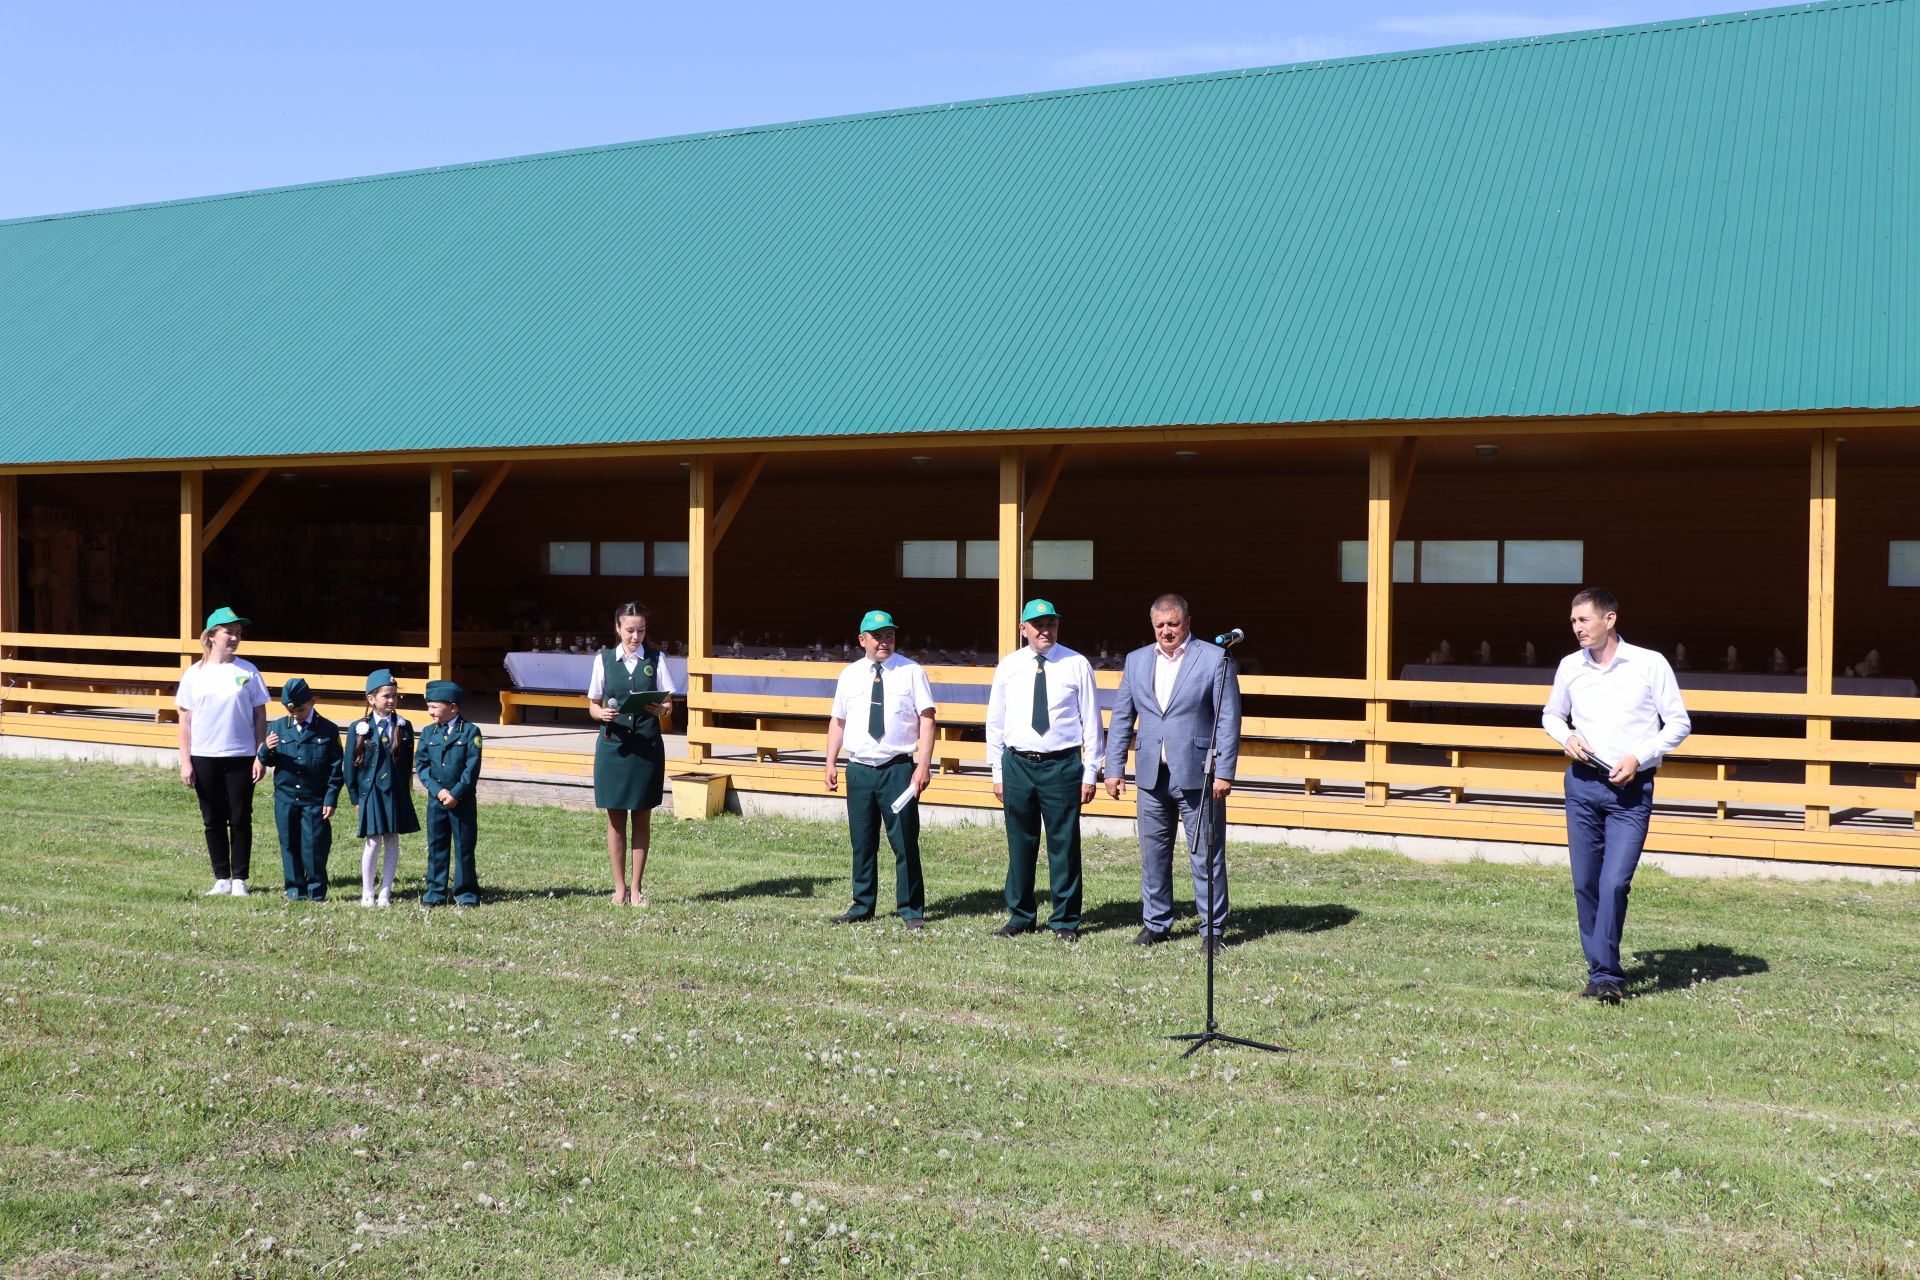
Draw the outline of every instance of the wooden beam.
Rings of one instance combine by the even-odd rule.
[[[0,477],[0,633],[19,631],[19,615],[21,560],[18,538],[18,478],[13,476]],[[11,648],[0,647],[0,657],[13,657]]]
[[[688,597],[686,628],[687,651],[691,658],[711,657],[714,610],[714,585],[713,570],[717,539],[713,533],[714,518],[717,513],[715,468],[713,455],[700,455],[689,466]],[[694,738],[711,728],[712,715],[707,709],[689,709],[685,720],[689,737],[688,758],[692,763],[704,763],[710,755],[706,744]],[[711,692],[712,677],[689,670],[687,695],[691,699]]]
[[[993,653],[998,656],[1017,645],[1018,622],[1024,588],[1023,567],[1024,532],[1023,527],[1024,465],[1021,448],[1009,445],[1000,450],[998,525],[998,565],[997,618],[999,629]]]
[[[428,664],[429,679],[449,679],[452,671],[453,563],[453,479],[451,462],[436,462],[429,467],[429,518],[428,648],[435,656]]]
[[[450,551],[456,551],[511,471],[513,463],[510,459],[500,463],[488,476],[474,496],[460,513],[452,528]]]
[[[200,471],[181,471],[179,485],[179,635],[183,641],[194,640],[201,632],[204,623],[201,539],[204,486],[204,473]]]
[[[1809,553],[1807,656],[1807,695],[1828,696],[1833,692],[1835,583],[1837,556],[1837,437],[1831,429],[1813,433],[1810,456]],[[1809,716],[1806,721],[1806,743],[1811,754],[1832,741],[1832,720],[1826,716]],[[1830,808],[1811,804],[1805,807],[1804,825],[1808,831],[1824,831],[1830,828]],[[1805,782],[1810,786],[1827,786],[1831,780],[1831,766],[1822,762],[1805,764]]]
[[[1056,445],[1050,448],[1040,475],[1033,489],[1027,494],[1024,515],[1024,538],[1029,547],[1036,534],[1037,528],[1063,469],[1068,446]]]
[[[210,547],[213,541],[270,473],[270,468],[257,468],[246,476],[235,491],[205,524],[199,532],[199,549],[203,552]]]
[[[1419,436],[1408,436],[1401,439],[1395,455],[1393,482],[1393,511],[1391,536],[1397,540],[1408,499],[1420,442]]]
[[[1389,745],[1378,736],[1389,717],[1390,705],[1385,696],[1385,682],[1392,678],[1391,613],[1393,546],[1398,517],[1397,484],[1401,461],[1406,451],[1404,441],[1381,440],[1373,443],[1369,459],[1368,554],[1365,661],[1367,678],[1375,690],[1367,705],[1368,737],[1363,749],[1367,768],[1366,803],[1372,806],[1386,805],[1390,794],[1386,780]]]
[[[712,547],[716,550],[764,469],[768,457],[767,453],[761,452],[751,456],[745,469],[729,491],[712,520],[710,534]]]

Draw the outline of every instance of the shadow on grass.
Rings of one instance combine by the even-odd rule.
[[[1641,995],[1664,991],[1686,989],[1694,984],[1766,973],[1770,966],[1764,958],[1736,952],[1730,948],[1716,944],[1697,944],[1691,948],[1639,951],[1633,953],[1637,964],[1623,973],[1628,994]]]
[[[832,877],[803,875],[772,878],[751,882],[729,889],[714,890],[695,895],[695,900],[705,902],[722,902],[751,897],[810,899],[816,897],[816,890],[821,886],[834,883],[836,878]]]
[[[1006,912],[1003,890],[996,888],[982,888],[927,903],[926,915],[930,919],[973,916],[1004,916]],[[1040,918],[1045,918],[1044,907]],[[1046,902],[1043,894],[1041,901]]]
[[[1341,927],[1356,919],[1359,911],[1343,904],[1326,903],[1309,905],[1275,904],[1229,910],[1227,936],[1229,944],[1250,942],[1274,933],[1315,933]],[[1083,916],[1083,931],[1110,928],[1139,928],[1142,922],[1139,900],[1121,900],[1101,905]],[[1175,899],[1173,933],[1182,936],[1198,932],[1199,914],[1193,902]]]
[[[481,903],[542,899],[565,899],[577,897],[594,897],[611,900],[611,885],[591,887],[579,886],[563,886],[504,889],[487,887],[483,876],[481,883]],[[418,891],[410,891],[406,896],[416,901],[422,896]],[[397,891],[394,898],[397,902],[401,896]]]

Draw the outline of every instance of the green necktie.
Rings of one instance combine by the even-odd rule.
[[[883,694],[884,690],[882,676],[883,664],[876,661],[873,665],[873,677],[869,710],[868,729],[871,738],[878,744],[884,737]]]
[[[1034,732],[1043,737],[1049,729],[1048,700],[1046,677],[1046,660],[1044,655],[1036,655],[1037,666],[1032,697],[1032,707],[1031,722]]]

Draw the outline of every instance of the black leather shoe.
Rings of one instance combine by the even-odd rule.
[[[829,917],[829,923],[840,924],[870,920],[873,916],[865,914],[858,914],[850,910],[850,911]]]
[[[1148,927],[1143,927],[1131,942],[1135,946],[1152,946],[1167,941],[1170,936],[1170,931],[1156,931]]]
[[[925,927],[923,919],[917,917],[913,918],[908,918],[904,920],[904,927],[909,930],[921,930]]]
[[[1035,925],[1025,925],[1009,923],[994,932],[994,937],[1011,938],[1035,931]]]
[[[1593,998],[1602,1004],[1617,1005],[1621,1003],[1623,998],[1623,989],[1619,983],[1606,982],[1594,984],[1595,988]]]
[[[1584,988],[1577,993],[1577,998],[1588,999],[1594,998],[1598,995],[1599,989],[1599,984],[1590,980]]]
[[[1058,929],[1052,931],[1056,939],[1061,942],[1070,944],[1077,943],[1079,936],[1078,929]]]
[[[1216,957],[1224,953],[1225,948],[1224,940],[1215,936],[1206,936],[1201,939],[1200,946],[1203,955],[1212,955]]]

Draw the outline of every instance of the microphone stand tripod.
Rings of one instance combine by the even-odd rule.
[[[1201,810],[1195,826],[1197,845],[1208,868],[1208,902],[1202,918],[1201,931],[1206,957],[1206,1008],[1205,1031],[1170,1035],[1169,1040],[1194,1042],[1180,1055],[1183,1060],[1211,1043],[1221,1042],[1273,1053],[1292,1052],[1279,1046],[1234,1036],[1219,1030],[1215,1015],[1215,955],[1222,939],[1207,932],[1218,914],[1219,882],[1225,871],[1224,841],[1219,866],[1214,866],[1211,843],[1214,835],[1217,806],[1224,817],[1224,801],[1214,799],[1213,788],[1217,767],[1217,746],[1222,706],[1222,696],[1227,680],[1232,677],[1234,661],[1230,642],[1224,649],[1222,663],[1213,688],[1214,724],[1205,761],[1201,793]]]

